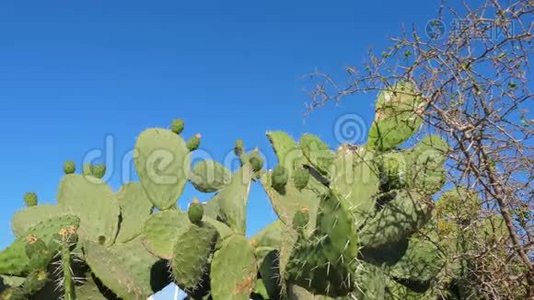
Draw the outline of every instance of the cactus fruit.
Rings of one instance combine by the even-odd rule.
[[[300,168],[296,170],[295,170],[292,177],[294,185],[299,191],[303,189],[307,186],[310,179],[310,173],[306,170],[304,168]]]
[[[107,169],[105,164],[93,164],[95,165],[91,165],[91,175],[99,179],[101,179],[105,176],[106,170]]]
[[[243,140],[239,139],[237,140],[236,140],[234,148],[234,154],[239,157],[240,156],[244,153],[244,144]]]
[[[172,121],[171,126],[171,131],[177,134],[181,134],[184,129],[184,127],[185,125],[183,120],[180,119],[176,119]]]
[[[271,176],[272,186],[273,188],[281,193],[285,190],[285,187],[288,182],[288,178],[289,176],[287,170],[284,166],[280,165],[278,165],[272,172]]]
[[[188,211],[188,217],[191,223],[198,224],[200,223],[203,217],[204,211],[203,206],[198,199],[195,198],[190,205]]]
[[[74,161],[68,160],[70,161],[66,161],[63,166],[63,170],[65,174],[71,174],[76,172],[76,165]]]
[[[187,141],[186,145],[190,152],[197,150],[199,148],[201,139],[201,134],[196,134]]]
[[[254,172],[258,172],[262,169],[264,162],[263,158],[260,155],[257,149],[251,153],[249,158],[249,162]]]
[[[38,198],[36,193],[32,192],[29,192],[24,195],[24,202],[27,208],[28,207],[33,207],[38,205]]]

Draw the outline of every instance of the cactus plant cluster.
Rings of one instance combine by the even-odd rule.
[[[266,170],[258,148],[247,152],[241,139],[236,142],[234,151],[241,165],[234,173],[215,161],[207,160],[191,165],[190,153],[199,147],[200,135],[196,135],[186,142],[182,137],[185,122],[175,119],[169,129],[152,128],[140,133],[135,146],[135,165],[140,181],[126,184],[116,194],[102,179],[106,171],[105,166],[87,166],[81,174],[76,174],[76,166],[70,161],[64,164],[65,174],[58,189],[57,204],[37,204],[36,194],[28,194],[25,198],[26,207],[14,215],[12,225],[16,240],[0,254],[0,299],[145,299],[173,281],[193,299],[329,299],[353,296],[366,299],[390,298],[394,299],[421,298],[431,292],[430,286],[444,265],[434,245],[419,234],[429,221],[434,205],[431,197],[440,190],[445,181],[443,165],[448,145],[438,136],[428,136],[410,148],[399,147],[416,132],[423,122],[419,114],[424,102],[411,84],[403,82],[380,94],[367,144],[360,146],[342,145],[335,151],[313,134],[305,134],[298,143],[285,132],[275,131],[266,133],[279,162],[272,170]],[[279,219],[247,240],[246,234],[246,209],[250,187],[255,181],[262,184]],[[201,193],[212,193],[212,199],[204,203],[192,200],[187,211],[182,211],[177,204],[188,181]]]

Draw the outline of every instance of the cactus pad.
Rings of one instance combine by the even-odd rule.
[[[230,171],[222,165],[217,162],[210,160],[202,160],[194,166],[192,171],[189,176],[189,179],[193,185],[198,191],[208,193],[215,192],[219,190],[229,183],[232,176]]]
[[[140,183],[129,183],[121,188],[116,197],[121,210],[121,219],[120,230],[117,237],[117,242],[124,243],[129,241],[140,235],[143,229],[144,224],[151,214],[153,208],[153,204],[148,199]]]
[[[91,179],[80,175],[71,174],[64,177],[60,185],[58,195],[58,203],[61,208],[70,213],[80,218],[80,224],[79,233],[81,238],[101,243],[108,246],[114,243],[118,228],[120,209],[119,204],[116,200],[110,187],[95,178]]]
[[[215,252],[211,266],[211,294],[214,299],[223,299],[248,300],[251,293],[255,287],[257,271],[256,261],[253,250],[246,239],[243,236],[235,234],[227,238],[222,241],[220,249]]]
[[[189,223],[187,215],[182,212],[174,210],[170,210],[168,211],[162,211],[155,214],[151,215],[149,219],[145,222],[142,236],[143,244],[150,253],[164,259],[171,259],[173,256],[173,249],[179,236],[187,230]]]
[[[189,152],[183,139],[178,135],[169,130],[161,129],[148,129],[141,133],[137,140],[136,146],[135,165],[143,187],[150,201],[160,210],[164,210],[175,207],[177,199],[182,193],[187,180],[187,176],[189,172]]]

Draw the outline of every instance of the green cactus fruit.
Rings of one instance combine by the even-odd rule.
[[[190,205],[188,211],[188,217],[191,223],[197,224],[200,223],[203,217],[204,211],[203,206],[198,199],[194,199]]]
[[[27,208],[28,207],[33,207],[38,205],[38,197],[36,193],[32,192],[29,192],[24,195],[24,202]]]
[[[181,119],[176,119],[172,121],[171,126],[171,131],[177,134],[181,134],[184,129],[185,123],[184,125],[184,121]]]
[[[105,176],[106,170],[107,169],[105,164],[93,164],[95,165],[91,165],[91,175],[99,179],[101,179]]]
[[[328,174],[335,157],[334,153],[330,150],[327,144],[322,141],[319,137],[311,134],[304,134],[300,140],[300,146],[304,155],[315,169],[316,168],[321,174]]]
[[[260,171],[262,168],[264,164],[264,160],[263,159],[259,153],[257,149],[251,153],[248,159],[249,159],[249,164],[250,162],[253,171],[256,172]]]
[[[189,179],[195,188],[201,192],[209,193],[218,191],[228,184],[230,181],[232,176],[230,171],[218,162],[211,160],[202,160],[194,165],[193,169],[189,175]]]
[[[136,169],[139,175],[141,183],[150,201],[160,210],[167,210],[176,207],[176,201],[183,192],[189,172],[190,166],[190,153],[182,137],[169,130],[161,129],[147,129],[140,134],[137,140],[135,147],[136,156],[134,156]]]
[[[190,152],[197,150],[199,148],[201,139],[201,134],[196,134],[187,141],[186,145]]]
[[[239,157],[240,156],[244,153],[244,144],[243,140],[239,139],[237,140],[236,140],[234,148],[234,154]]]
[[[300,232],[306,227],[309,222],[310,217],[309,216],[309,210],[307,209],[301,209],[296,212],[293,219],[293,226],[296,230]]]
[[[271,177],[272,186],[273,188],[281,193],[285,190],[285,187],[288,182],[288,175],[289,177],[287,170],[284,166],[278,164],[272,172]]]
[[[303,168],[298,168],[298,169],[294,171],[292,176],[293,182],[295,186],[299,191],[305,188],[310,180],[310,173],[306,170]]]
[[[75,173],[76,169],[76,165],[74,161],[69,160],[65,162],[64,161],[63,170],[65,174],[70,174]]]

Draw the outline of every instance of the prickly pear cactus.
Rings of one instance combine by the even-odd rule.
[[[411,83],[401,82],[378,96],[376,114],[366,145],[342,145],[334,151],[316,135],[304,134],[298,143],[285,132],[275,131],[267,133],[279,163],[271,170],[264,170],[265,161],[258,148],[247,152],[241,140],[233,147],[240,164],[235,171],[211,160],[200,161],[190,170],[190,152],[199,148],[200,134],[185,141],[181,136],[185,122],[177,119],[166,129],[153,128],[143,131],[136,141],[134,159],[139,182],[126,183],[116,194],[105,182],[105,165],[86,165],[79,175],[73,162],[65,163],[56,204],[39,204],[31,194],[25,201],[26,207],[13,215],[12,226],[16,240],[0,253],[0,299],[146,299],[173,281],[184,290],[190,299],[382,299],[426,299],[434,295],[432,286],[446,264],[434,245],[421,231],[427,229],[434,205],[431,197],[441,189],[445,181],[444,165],[448,149],[447,143],[437,136],[429,136],[410,148],[402,149],[402,143],[410,138],[421,125],[420,111],[424,101]],[[246,214],[250,189],[255,182],[262,185],[279,220],[272,223],[247,240]],[[439,233],[444,224],[453,228],[464,216],[449,216],[455,205],[453,194],[445,194],[436,215],[444,219],[436,227]],[[203,202],[194,199],[185,213],[177,204],[188,182],[203,196],[213,193],[212,198]],[[474,224],[483,231],[491,228],[486,224]]]

